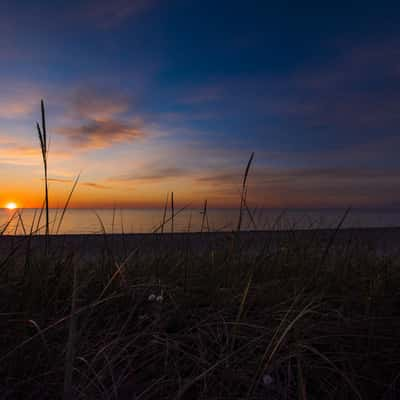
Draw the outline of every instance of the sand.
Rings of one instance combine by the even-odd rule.
[[[128,255],[132,250],[137,249],[142,253],[151,253],[162,251],[190,250],[194,252],[200,252],[211,249],[218,249],[230,244],[234,234],[227,232],[213,232],[211,233],[198,233],[128,234],[116,234],[98,235],[90,234],[68,235],[51,235],[49,239],[50,247],[69,253],[79,254],[81,258],[91,258],[100,255],[107,249],[120,256]],[[267,245],[271,248],[278,248],[295,241],[298,246],[313,244],[320,246],[327,245],[334,236],[334,246],[341,247],[350,244],[356,244],[375,251],[380,254],[398,254],[400,249],[400,227],[398,228],[379,228],[343,229],[337,232],[329,229],[282,231],[252,231],[240,232],[236,237],[244,251],[259,251]],[[5,236],[0,237],[0,253],[3,258],[11,254],[23,254],[29,244],[29,238],[22,236]],[[33,236],[30,242],[33,249],[41,248],[44,244],[45,236]]]

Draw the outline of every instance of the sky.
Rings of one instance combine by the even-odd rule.
[[[63,206],[76,175],[82,174],[70,206],[88,208],[111,207],[158,207],[163,205],[168,192],[173,191],[177,204],[199,206],[206,198],[210,207],[236,207],[240,202],[239,190],[244,170],[251,153],[256,152],[249,176],[248,202],[253,206],[279,208],[338,208],[350,206],[362,208],[400,207],[400,23],[400,10],[394,2],[289,2],[202,0],[55,0],[51,1],[3,0],[0,5],[0,207],[11,200],[23,207],[41,207],[43,200],[43,174],[39,144],[35,124],[40,118],[40,99],[45,100],[50,147],[48,162],[51,207]]]

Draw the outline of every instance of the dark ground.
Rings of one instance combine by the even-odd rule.
[[[50,240],[51,247],[60,248],[69,251],[77,252],[84,257],[98,256],[107,246],[116,254],[121,255],[139,247],[142,252],[146,250],[153,252],[158,250],[187,248],[188,245],[191,250],[202,251],[225,246],[227,241],[231,240],[234,234],[238,238],[244,249],[248,251],[258,251],[266,245],[273,246],[280,246],[291,241],[308,243],[313,242],[328,243],[331,239],[336,246],[358,243],[372,247],[380,254],[397,254],[400,249],[400,228],[382,228],[342,229],[337,232],[333,229],[298,230],[288,231],[243,231],[239,233],[223,232],[197,233],[170,233],[154,234],[150,233],[130,234],[110,234],[104,235],[98,234],[51,235]],[[15,248],[24,251],[27,238],[23,236],[3,235],[0,239],[0,250],[3,254]],[[33,248],[44,243],[44,236],[32,236],[31,243]]]

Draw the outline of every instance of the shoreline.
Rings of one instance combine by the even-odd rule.
[[[226,235],[238,233],[241,235],[252,234],[273,234],[299,232],[332,232],[336,230],[336,228],[300,228],[296,229],[284,229],[274,230],[270,229],[260,230],[242,230],[238,232],[234,230],[228,231],[206,231],[202,232],[198,231],[194,231],[158,232],[142,232],[108,233],[110,232],[102,233],[71,233],[49,234],[49,237],[73,237],[96,236],[152,236],[173,235],[177,236],[182,235]],[[359,232],[368,231],[398,231],[400,234],[400,226],[390,226],[386,227],[348,227],[340,228],[339,232],[361,231]],[[0,237],[27,237],[30,235],[16,234],[18,235],[8,234],[2,234]],[[32,237],[44,237],[46,234],[36,234]]]
[[[246,231],[234,232],[230,231],[216,232],[134,233],[79,234],[69,234],[49,235],[50,246],[67,250],[72,250],[77,253],[93,256],[108,248],[117,254],[125,254],[130,250],[137,248],[144,252],[150,253],[160,250],[177,250],[188,247],[195,252],[211,249],[218,249],[226,245],[234,234],[239,240],[242,248],[255,250],[260,249],[267,243],[277,247],[294,242],[300,245],[312,244],[323,246],[333,239],[334,246],[343,246],[351,242],[359,244],[376,250],[378,254],[392,254],[400,251],[400,227],[378,228],[343,228],[337,231],[333,229],[306,229],[290,230]],[[46,235],[3,235],[0,239],[0,250],[6,251],[12,248],[24,247],[28,240],[33,248],[38,248],[43,245]]]

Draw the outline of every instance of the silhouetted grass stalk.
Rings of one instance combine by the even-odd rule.
[[[175,215],[174,202],[174,194],[175,193],[171,192],[171,233],[174,233],[174,219]]]
[[[250,168],[251,165],[254,157],[254,152],[252,152],[247,164],[243,178],[242,182],[242,186],[240,202],[239,217],[238,221],[237,232],[241,230],[243,214],[243,207],[244,209],[246,203],[247,189],[247,181]]]
[[[203,230],[205,226],[206,223],[207,225],[207,231],[209,231],[209,227],[207,211],[207,200],[205,200],[204,205],[202,212],[202,217],[201,228],[200,232],[203,232]]]
[[[59,233],[64,217],[69,205],[70,201],[78,183],[80,176],[80,174],[78,174],[74,181],[71,189],[68,196],[65,204],[62,210],[62,212],[57,226],[56,233],[57,234]]]
[[[38,135],[40,142],[43,163],[44,173],[45,195],[45,207],[46,219],[45,228],[46,226],[45,233],[47,238],[49,234],[49,207],[48,184],[48,168],[47,163],[48,149],[47,134],[45,114],[45,109],[43,100],[41,100],[41,108],[42,126],[41,128],[38,122],[36,123]]]
[[[161,233],[164,233],[164,229],[166,218],[168,206],[169,193],[167,193],[166,201],[165,202],[163,215],[161,227]]]

